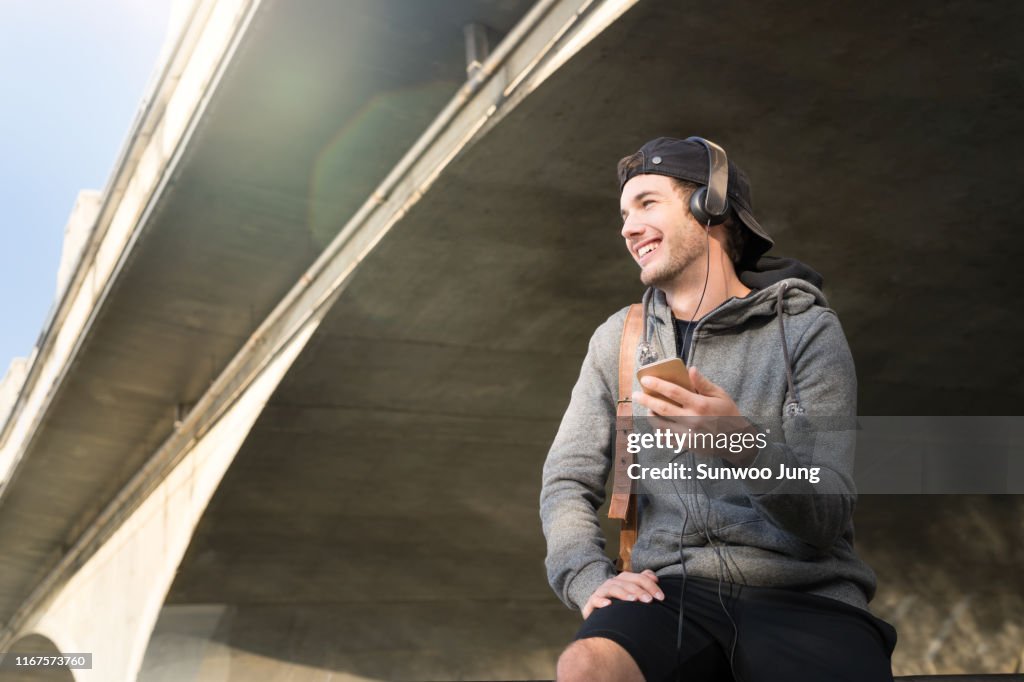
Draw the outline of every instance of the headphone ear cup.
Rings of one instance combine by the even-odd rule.
[[[707,186],[702,186],[691,193],[689,208],[692,215],[702,226],[707,226],[716,225],[724,222],[730,208],[728,200],[726,201],[725,208],[722,214],[714,215],[708,213],[706,207]]]
[[[707,186],[702,186],[691,193],[689,205],[690,211],[697,222],[704,226],[708,225],[709,217],[705,209],[705,203],[707,191]]]

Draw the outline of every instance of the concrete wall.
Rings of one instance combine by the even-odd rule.
[[[26,358],[14,358],[0,382],[0,429],[5,424],[24,384],[31,361]]]

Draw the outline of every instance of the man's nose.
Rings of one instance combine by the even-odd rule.
[[[634,219],[628,218],[622,223],[621,234],[626,240],[640,235],[644,232],[645,226],[640,222]]]

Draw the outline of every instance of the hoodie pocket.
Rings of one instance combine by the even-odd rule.
[[[680,541],[682,547],[692,547],[703,546],[707,544],[706,538],[702,532],[696,531],[684,534],[681,539],[678,532],[663,530],[654,530],[647,532],[641,532],[633,551],[632,558],[633,572],[639,572],[648,568],[656,571],[666,566],[680,564]]]
[[[712,532],[712,538],[723,545],[755,548],[805,561],[819,559],[823,553],[764,519],[757,519],[725,526]]]
[[[703,527],[682,535],[681,546],[685,548],[707,547],[709,536],[714,545],[725,547],[748,547],[803,560],[812,560],[820,557],[820,552],[762,519],[740,521],[704,531]],[[655,570],[680,563],[680,539],[678,532],[657,529],[641,535],[633,551],[633,570],[638,572],[648,568]]]

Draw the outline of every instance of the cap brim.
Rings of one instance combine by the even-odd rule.
[[[758,259],[772,248],[774,244],[772,240],[750,212],[736,202],[734,206],[734,210],[741,221],[752,234],[748,240],[741,261],[746,264],[755,264]]]

